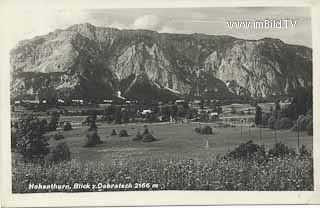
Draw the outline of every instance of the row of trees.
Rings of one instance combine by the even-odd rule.
[[[310,136],[313,132],[312,111],[312,93],[311,89],[308,90],[304,88],[297,90],[296,94],[292,97],[291,104],[281,109],[279,100],[275,102],[274,107],[271,107],[269,113],[263,113],[260,106],[256,105],[255,124],[258,126],[268,127],[272,129],[286,129],[290,128],[294,126],[293,130],[300,130],[302,131],[307,130]]]
[[[22,160],[28,162],[59,162],[65,160],[70,160],[71,154],[69,148],[65,142],[58,143],[55,147],[50,147],[49,142],[50,137],[45,135],[46,132],[52,131],[56,131],[60,115],[57,113],[52,114],[48,123],[46,119],[39,119],[32,114],[22,115],[17,122],[13,123],[11,129],[11,147],[12,151],[15,151],[22,156]],[[64,127],[68,130],[72,129],[71,124],[67,123]],[[57,140],[57,136],[62,136],[64,139],[63,135],[56,134],[52,137]]]
[[[192,110],[188,105],[166,104],[161,106],[155,105],[148,108],[152,113],[147,113],[143,115],[142,112],[143,108],[133,105],[129,105],[124,107],[119,105],[112,105],[109,107],[107,107],[103,113],[103,120],[110,122],[121,123],[127,123],[131,121],[135,121],[135,119],[142,118],[150,122],[155,122],[159,121],[157,117],[162,117],[161,121],[169,121],[171,117],[175,119],[178,117],[182,117],[193,118],[196,112],[196,111]]]

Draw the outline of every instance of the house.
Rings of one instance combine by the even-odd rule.
[[[58,99],[58,103],[60,104],[64,104],[66,102],[62,99]]]
[[[212,120],[216,120],[220,117],[219,116],[218,112],[211,112],[209,115],[209,119]]]
[[[191,104],[192,107],[195,108],[200,108],[201,104],[201,101],[199,100],[193,100],[193,102]]]
[[[152,112],[152,110],[148,109],[146,109],[142,111],[141,114],[144,115],[151,114]]]
[[[114,102],[111,100],[103,100],[103,103],[106,104],[112,104]]]
[[[180,104],[184,104],[185,102],[185,100],[176,100],[175,103],[179,105]]]
[[[71,100],[73,104],[79,104],[81,105],[85,102],[81,99],[74,99],[72,100]]]
[[[28,104],[38,104],[41,102],[38,100],[24,100],[21,102]]]

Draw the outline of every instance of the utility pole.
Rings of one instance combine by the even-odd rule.
[[[260,146],[261,144],[262,136],[261,125],[261,123],[259,127],[260,135],[259,140]]]
[[[275,139],[275,143],[277,143],[277,131],[276,126],[274,126],[275,132],[274,130],[275,135],[274,133]]]
[[[205,149],[209,149],[209,142],[207,137],[206,142]]]
[[[299,129],[300,131],[299,124],[299,117],[297,120],[297,132],[298,146],[298,151],[299,149],[300,143],[300,139],[299,136],[300,138],[299,133]]]
[[[260,144],[261,146],[262,136],[262,115],[260,118],[260,123],[259,127],[260,131]]]

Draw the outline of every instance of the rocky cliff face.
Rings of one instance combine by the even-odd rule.
[[[11,52],[12,80],[12,98],[36,93],[44,98],[48,97],[48,93],[55,96],[94,99],[110,98],[113,94],[119,90],[127,97],[140,99],[141,96],[149,96],[154,99],[189,96],[200,96],[208,98],[224,98],[232,96],[257,96],[285,95],[298,88],[312,85],[312,49],[305,47],[286,44],[280,40],[266,38],[255,41],[238,39],[227,36],[216,36],[200,34],[165,34],[143,30],[119,30],[112,28],[96,27],[87,23],[72,26],[65,30],[57,30],[46,35],[36,37],[30,40],[21,41]]]

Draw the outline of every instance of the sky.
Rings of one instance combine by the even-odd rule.
[[[14,46],[19,40],[32,38],[37,35],[41,35],[46,34],[56,29],[64,29],[72,25],[87,22],[96,26],[113,27],[120,29],[146,29],[168,33],[201,33],[213,35],[228,35],[245,39],[260,39],[265,37],[278,38],[287,43],[307,46],[312,47],[310,8],[304,7],[221,7],[205,7],[201,8],[158,8],[152,9],[148,8],[140,9],[135,8],[127,9],[101,9],[79,10],[62,9],[54,10],[29,10],[10,12],[11,22],[14,27],[10,36],[11,42]],[[264,21],[265,19],[274,20],[280,20],[287,19],[297,21],[295,28],[269,29],[251,29],[244,28],[240,29],[230,28],[227,25],[227,21]]]

